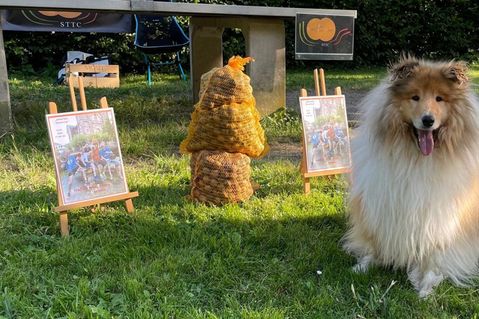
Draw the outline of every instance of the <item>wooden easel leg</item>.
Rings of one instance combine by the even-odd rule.
[[[126,200],[125,201],[125,205],[127,212],[131,214],[132,213],[134,212],[134,208],[132,199],[128,199]]]
[[[305,176],[303,181],[304,183],[303,187],[304,185],[304,192],[305,194],[309,194],[310,192],[310,178],[307,178]]]
[[[62,237],[69,236],[69,232],[68,217],[68,213],[66,212],[60,212],[60,228]]]

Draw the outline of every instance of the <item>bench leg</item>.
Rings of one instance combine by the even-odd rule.
[[[250,77],[257,108],[262,115],[267,115],[286,105],[286,96],[285,31],[283,19],[235,18],[212,18],[192,17],[190,21],[190,61],[194,103],[198,102],[198,96],[200,85],[201,75],[216,67],[223,66],[222,43],[222,35],[225,27],[237,27],[242,30],[246,43],[246,54],[254,58],[256,62],[246,65],[247,73]]]
[[[13,128],[12,115],[8,81],[7,68],[5,53],[3,35],[3,31],[0,25],[0,138],[4,134],[10,132]]]
[[[285,41],[285,30],[283,20],[270,20],[253,18],[245,20],[242,30],[246,43],[246,51],[247,55],[253,57],[256,61],[247,65],[247,70],[251,78],[251,83],[256,100],[258,111],[263,115],[267,115],[281,108],[286,106],[286,82],[285,84],[286,72]]]
[[[198,102],[199,98],[199,91],[201,79],[201,76],[215,67],[219,67],[223,66],[222,41],[223,27],[211,26],[211,22],[214,24],[215,18],[209,18],[191,17],[189,26],[190,34],[190,65],[193,96],[194,103]]]

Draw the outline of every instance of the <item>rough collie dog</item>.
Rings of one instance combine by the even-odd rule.
[[[388,78],[368,95],[362,103],[364,117],[352,143],[353,173],[350,194],[350,229],[344,239],[344,248],[359,259],[353,271],[364,272],[373,264],[407,269],[409,279],[422,297],[426,296],[443,280],[448,278],[457,284],[468,284],[478,272],[479,248],[479,104],[469,88],[466,65],[462,62],[440,63],[403,56],[399,62],[391,66]]]

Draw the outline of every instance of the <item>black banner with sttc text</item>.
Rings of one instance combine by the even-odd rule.
[[[131,16],[129,15],[75,11],[74,12],[58,11],[36,10],[4,10],[1,14],[1,22],[3,30],[18,31],[77,32],[90,32],[113,33],[131,32]]]

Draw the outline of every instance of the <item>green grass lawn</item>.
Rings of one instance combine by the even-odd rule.
[[[345,71],[347,70],[331,70],[325,69],[325,75],[328,92],[329,90],[331,95],[333,90],[337,85],[347,90],[368,90],[375,86],[386,74],[386,68],[373,67],[371,68],[356,69]],[[314,89],[314,83],[313,72],[305,72],[299,69],[288,71],[287,87],[293,89],[297,87],[304,87],[310,89]]]
[[[346,182],[342,177],[313,179],[311,195],[303,196],[298,159],[287,154],[253,161],[253,178],[262,186],[250,200],[242,204],[213,207],[191,203],[186,197],[189,191],[189,157],[178,154],[178,145],[185,136],[192,108],[189,85],[173,76],[155,76],[155,84],[148,89],[142,76],[123,77],[121,89],[112,90],[86,90],[92,108],[100,96],[106,95],[115,111],[130,190],[140,191],[140,197],[134,200],[136,211],[132,216],[126,213],[121,203],[113,203],[95,213],[82,209],[70,213],[71,237],[60,238],[58,216],[52,209],[57,204],[54,172],[45,121],[46,103],[52,99],[59,104],[60,111],[68,111],[69,96],[67,88],[51,85],[49,79],[36,79],[13,74],[10,85],[16,132],[0,140],[0,317],[11,318],[421,318],[479,318],[479,290],[475,288],[458,288],[448,283],[441,284],[434,295],[421,301],[407,280],[405,272],[377,268],[364,275],[354,274],[350,269],[355,260],[341,250],[340,240],[346,230],[345,207]],[[282,111],[262,120],[270,143],[299,144],[301,132],[298,113]],[[376,84],[385,73],[380,69],[328,72],[329,85],[352,89],[365,90]],[[311,74],[294,70],[288,77],[288,90],[297,90],[303,85],[312,86]]]

